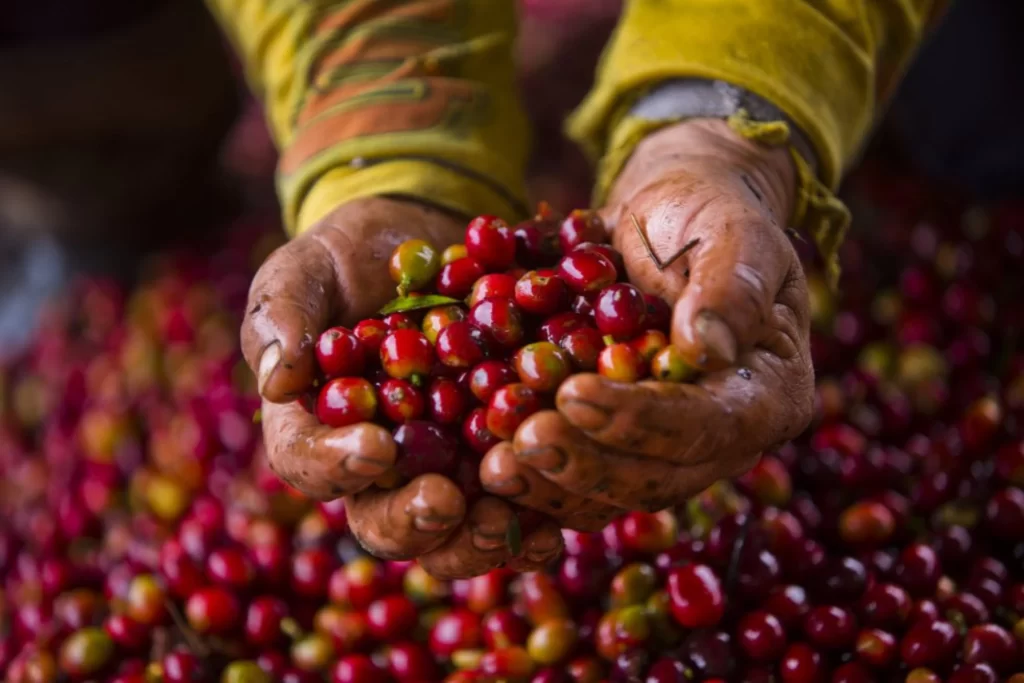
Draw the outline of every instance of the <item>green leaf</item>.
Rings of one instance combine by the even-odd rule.
[[[385,315],[393,313],[400,313],[434,307],[461,303],[459,300],[449,297],[438,295],[424,295],[420,296],[407,296],[394,299],[381,309],[378,313],[380,315]]]
[[[522,534],[520,524],[517,517],[513,517],[507,530],[506,540],[511,553],[513,557],[518,557],[522,549]]]

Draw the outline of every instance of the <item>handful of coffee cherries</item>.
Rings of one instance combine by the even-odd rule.
[[[607,230],[595,212],[577,210],[563,219],[542,204],[534,218],[513,227],[495,216],[480,216],[469,222],[464,243],[441,250],[423,240],[409,240],[396,247],[388,265],[399,296],[379,312],[380,317],[363,320],[352,328],[332,327],[321,334],[315,348],[322,377],[301,401],[321,422],[335,429],[367,420],[391,427],[400,452],[393,469],[376,483],[388,489],[425,473],[438,473],[457,481],[469,500],[481,493],[477,470],[480,458],[501,440],[509,439],[529,416],[552,405],[556,389],[572,373],[595,372],[613,381],[632,382],[647,378],[668,382],[688,382],[697,375],[667,338],[672,312],[667,302],[626,282],[622,256],[605,242]]]

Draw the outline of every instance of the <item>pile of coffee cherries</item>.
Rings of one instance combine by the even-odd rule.
[[[765,455],[752,471],[657,514],[628,513],[596,534],[565,531],[566,555],[547,571],[520,575],[501,569],[470,580],[438,582],[417,565],[368,557],[349,534],[343,502],[313,503],[275,478],[265,463],[253,377],[239,355],[238,331],[253,271],[271,246],[252,237],[278,231],[247,218],[221,250],[169,255],[144,269],[131,292],[99,279],[83,282],[48,314],[32,348],[0,361],[0,679],[12,683],[91,681],[106,683],[593,683],[721,681],[729,683],[1024,683],[1024,357],[1017,336],[1024,327],[1024,209],[1018,206],[969,208],[909,177],[875,169],[853,181],[867,217],[845,249],[841,298],[811,274],[814,352],[818,375],[816,423],[804,436]],[[404,449],[394,479],[443,470],[470,487],[469,464],[538,405],[545,405],[566,373],[594,370],[615,378],[697,379],[667,343],[668,309],[622,283],[623,270],[592,215],[579,212],[562,221],[548,215],[510,229],[494,219],[475,220],[465,245],[438,254],[427,244],[402,245],[392,261],[400,296],[382,318],[326,333],[317,346],[325,377],[306,403],[327,425],[371,418],[392,427]],[[412,442],[453,443],[441,450]]]
[[[502,439],[509,439],[528,417],[550,403],[560,384],[573,372],[596,372],[616,381],[632,382],[649,377],[675,383],[693,378],[695,373],[667,338],[672,311],[666,302],[623,281],[625,271],[621,255],[603,241],[607,231],[597,214],[579,210],[560,221],[543,205],[536,218],[512,228],[500,218],[482,215],[469,223],[464,244],[440,250],[422,240],[410,240],[397,246],[388,264],[400,298],[385,307],[383,317],[363,320],[351,328],[333,327],[320,336],[315,349],[322,375],[303,402],[325,424],[335,428],[374,420],[393,427],[400,453],[394,469],[383,477],[380,484],[388,487],[427,472],[461,476],[468,492],[478,492],[476,481],[480,456]]]

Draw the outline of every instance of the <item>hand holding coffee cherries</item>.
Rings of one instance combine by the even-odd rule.
[[[485,488],[579,530],[597,530],[625,510],[658,510],[682,502],[718,479],[734,476],[750,468],[762,451],[800,433],[810,421],[813,401],[813,371],[809,349],[809,302],[804,273],[783,228],[791,212],[795,179],[787,151],[759,146],[740,138],[723,122],[694,120],[659,131],[642,141],[614,186],[603,212],[631,283],[672,303],[670,326],[664,322],[673,350],[672,366],[680,362],[701,372],[696,383],[677,383],[648,380],[629,385],[618,373],[579,374],[566,379],[556,393],[556,409],[536,413],[520,427],[511,443],[498,446],[484,459],[481,472]],[[592,298],[594,322],[601,328],[603,316],[640,308],[624,291],[621,296]],[[602,353],[622,364],[629,355],[613,345]],[[567,223],[561,236],[571,239],[573,228]]]
[[[368,199],[348,203],[273,254],[262,267],[252,283],[242,334],[243,353],[258,378],[263,403],[262,423],[270,465],[289,485],[318,500],[345,496],[351,533],[370,551],[385,558],[418,558],[428,570],[445,577],[480,574],[505,561],[524,570],[543,564],[560,552],[562,539],[555,524],[537,524],[531,534],[523,534],[514,562],[508,546],[509,526],[514,514],[508,504],[488,496],[469,501],[456,483],[429,467],[397,487],[373,485],[393,473],[400,449],[392,435],[392,427],[358,419],[359,413],[336,407],[332,413],[345,419],[326,418],[323,423],[303,407],[302,401],[313,384],[323,378],[317,356],[330,374],[348,375],[363,354],[367,371],[375,365],[376,349],[345,353],[350,336],[331,330],[318,345],[320,334],[338,323],[352,325],[364,335],[373,331],[373,324],[356,325],[395,296],[395,285],[389,276],[387,260],[396,246],[412,238],[439,245],[460,241],[466,224],[415,203],[381,199]],[[326,401],[338,392],[355,397],[354,411],[358,410],[361,384],[349,379],[324,391]],[[398,433],[399,438],[429,440],[438,435],[432,426],[423,434],[410,430]],[[401,416],[401,406],[386,414],[387,398],[377,414]],[[415,365],[415,357],[401,357],[395,367]],[[397,338],[396,353],[405,354],[408,342]],[[381,390],[395,397],[402,391],[393,384]],[[401,328],[401,316],[384,320]]]

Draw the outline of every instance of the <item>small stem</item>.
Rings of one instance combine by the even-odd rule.
[[[189,626],[174,604],[171,600],[166,600],[165,603],[167,610],[179,631],[180,631],[190,650],[200,659],[204,659],[209,656],[210,651]]]
[[[655,264],[660,273],[663,271],[685,254],[697,246],[699,242],[699,238],[695,238],[689,241],[669,258],[667,261],[662,261],[654,251],[647,235],[636,216],[631,213],[630,218],[637,233],[649,257]]]

